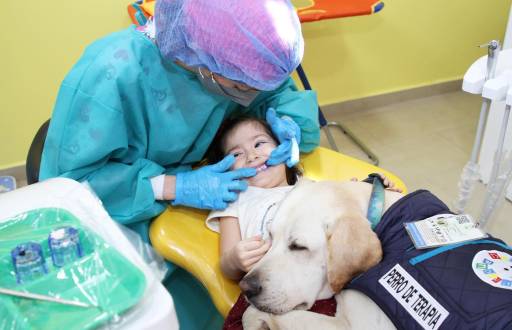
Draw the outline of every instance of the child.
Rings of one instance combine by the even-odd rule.
[[[239,199],[232,203],[224,211],[212,211],[207,218],[206,225],[212,230],[220,233],[221,247],[221,269],[228,278],[238,280],[251,269],[254,264],[261,259],[271,246],[267,230],[268,226],[272,221],[279,204],[297,181],[301,174],[300,170],[296,167],[289,168],[284,164],[273,166],[267,166],[266,162],[272,152],[277,146],[277,141],[267,123],[257,118],[242,117],[227,121],[217,136],[209,153],[208,160],[212,163],[219,161],[228,154],[234,155],[236,159],[232,170],[245,167],[251,167],[256,168],[257,174],[247,180],[249,186],[247,190],[239,195]],[[388,188],[392,188],[393,184],[383,177],[385,184]]]

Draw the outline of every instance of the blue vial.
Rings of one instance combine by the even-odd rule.
[[[48,242],[53,263],[55,267],[61,267],[82,257],[82,251],[79,239],[79,234],[78,230],[72,227],[67,226],[58,228],[51,232],[48,238]]]
[[[20,284],[29,282],[47,273],[47,270],[41,247],[38,243],[28,242],[17,246],[11,251],[11,255],[16,275],[17,282]]]

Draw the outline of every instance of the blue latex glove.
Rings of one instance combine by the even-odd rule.
[[[266,115],[266,121],[270,126],[272,131],[276,136],[280,143],[277,148],[273,150],[266,164],[270,166],[276,165],[285,162],[288,167],[292,167],[299,162],[299,146],[301,134],[299,126],[290,117],[286,116],[279,118],[273,108],[268,108]]]
[[[247,189],[247,182],[241,179],[254,176],[257,170],[253,168],[241,168],[230,172],[229,169],[235,161],[234,155],[228,155],[221,161],[215,164],[202,167],[196,170],[176,174],[176,197],[172,205],[183,205],[203,209],[223,210],[227,207],[229,202],[235,201],[238,197],[238,193]]]

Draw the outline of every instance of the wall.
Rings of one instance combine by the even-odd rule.
[[[374,15],[355,17],[307,24],[303,24],[303,32],[306,42],[306,52],[303,65],[310,78],[312,86],[318,90],[321,103],[327,104],[397,91],[461,78],[470,64],[479,57],[486,54],[486,50],[475,47],[492,39],[503,39],[511,1],[497,0],[434,0],[424,1],[382,0],[385,4],[384,10]]]
[[[327,104],[406,89],[461,78],[469,65],[486,51],[474,47],[493,38],[503,39],[510,1],[500,0],[445,0],[413,1],[385,0],[385,8],[379,14],[304,24],[303,31],[306,42],[304,66],[314,88],[318,90],[320,103]],[[4,66],[0,83],[0,169],[23,165],[30,143],[38,128],[50,115],[60,82],[88,43],[101,36],[124,27],[130,23],[126,12],[127,0],[96,0],[80,1],[58,0],[50,1],[26,0],[3,2],[2,7],[3,18],[0,33],[0,61]]]

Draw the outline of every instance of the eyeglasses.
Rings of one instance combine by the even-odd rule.
[[[220,85],[221,89],[223,87],[228,87],[230,86],[225,86],[224,83],[219,82],[219,78],[227,80],[233,84],[232,88],[236,88],[238,90],[242,92],[259,92],[259,90],[251,87],[246,84],[245,83],[229,79],[216,74],[212,72],[207,69],[201,69],[199,66],[198,71],[202,78],[205,79],[205,77],[202,71],[202,70],[206,70],[209,74],[209,78],[211,79],[213,83]]]

